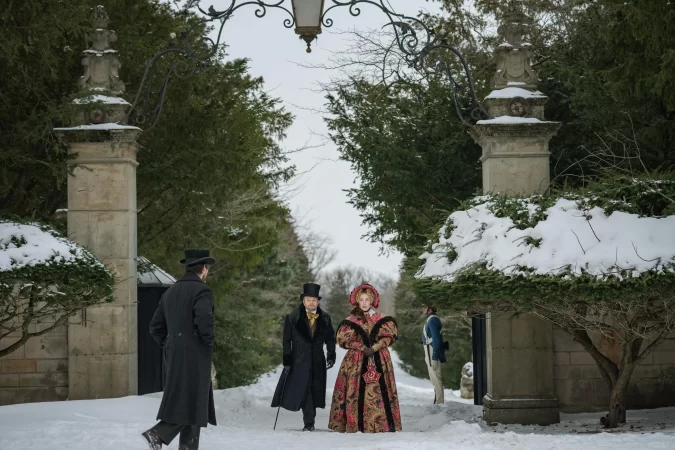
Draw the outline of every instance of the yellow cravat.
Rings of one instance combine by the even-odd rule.
[[[317,318],[319,317],[319,314],[313,313],[309,311],[307,311],[307,317],[309,321],[310,325],[310,327],[313,327],[316,319]]]

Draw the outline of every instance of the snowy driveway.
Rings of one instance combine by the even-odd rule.
[[[481,408],[446,391],[447,404],[440,406],[432,406],[433,391],[428,381],[411,377],[397,367],[397,383],[399,391],[404,431],[399,433],[371,435],[334,433],[327,430],[328,415],[326,410],[318,410],[316,433],[302,433],[302,414],[281,410],[277,431],[272,431],[276,410],[268,407],[279,373],[264,376],[254,385],[216,392],[216,403],[219,426],[203,429],[200,449],[204,450],[317,449],[368,449],[372,450],[481,449],[580,449],[607,450],[675,448],[675,409],[629,412],[629,420],[634,421],[634,432],[597,433],[597,415],[566,415],[562,424],[552,427],[500,427],[496,429],[479,424]],[[159,405],[159,395],[103,400],[27,404],[0,407],[0,450],[144,450],[148,448],[140,438],[140,432],[152,425]],[[337,366],[329,372],[329,385],[333,384]],[[169,449],[178,449],[175,442]],[[340,350],[338,360],[345,354]]]

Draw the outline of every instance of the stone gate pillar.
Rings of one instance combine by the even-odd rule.
[[[545,121],[544,107],[547,97],[537,91],[537,76],[530,64],[531,45],[522,40],[529,27],[529,21],[518,2],[512,2],[498,31],[505,41],[496,49],[497,71],[492,82],[494,91],[486,98],[486,105],[492,119],[480,121],[470,132],[474,140],[483,148],[482,157],[483,189],[485,193],[491,192],[530,195],[545,191],[549,187],[550,177],[548,142],[559,128],[560,123]],[[529,315],[515,318],[510,314],[487,314],[487,393],[483,400],[486,423],[525,424],[538,424],[545,425],[559,422],[559,412],[553,377],[553,336],[551,324]]]
[[[72,173],[68,180],[68,234],[70,238],[87,247],[115,273],[118,279],[113,302],[88,308],[72,319],[68,327],[69,371],[69,400],[121,397],[137,393],[137,354],[136,303],[137,299],[136,256],[137,247],[136,234],[136,160],[138,128],[124,124],[125,112],[130,105],[120,96],[125,88],[118,75],[120,64],[115,50],[109,47],[116,39],[115,31],[108,30],[109,17],[103,7],[99,6],[91,10],[93,30],[89,38],[93,46],[83,52],[82,62],[84,73],[79,82],[81,91],[73,102],[73,126],[68,128],[56,128],[57,134],[68,143]]]

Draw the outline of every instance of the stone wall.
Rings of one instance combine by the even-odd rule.
[[[64,325],[41,336],[29,339],[25,345],[8,355],[0,358],[0,405],[5,405],[22,403],[64,400],[68,399],[68,352],[67,329]],[[3,339],[0,347],[17,341],[20,334],[15,334]],[[39,331],[34,327],[46,327],[46,324],[31,325],[30,332]]]
[[[567,333],[559,329],[555,329],[553,342],[554,356],[554,379],[561,412],[581,412],[604,411],[608,408],[609,391],[605,381],[601,377],[599,370],[591,356]],[[634,372],[628,395],[628,407],[632,409],[675,406],[675,334],[673,334],[651,354],[644,361]],[[592,338],[601,351],[617,364],[621,358],[621,350],[610,339],[595,334]]]

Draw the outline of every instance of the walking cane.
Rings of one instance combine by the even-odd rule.
[[[277,429],[276,428],[277,423],[281,406],[281,402],[282,403],[285,390],[285,388],[288,378],[288,374],[289,370],[285,369],[284,370],[282,374],[285,374],[284,382],[282,388],[281,394],[279,402],[279,406],[277,412],[273,430]]]

